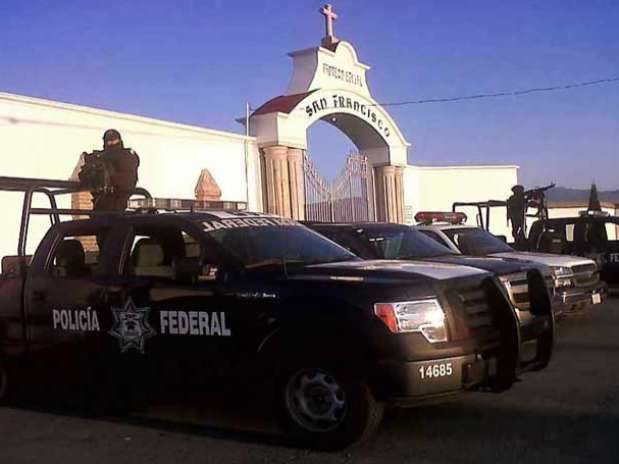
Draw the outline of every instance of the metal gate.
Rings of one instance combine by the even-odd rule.
[[[344,168],[333,181],[329,182],[319,173],[307,151],[304,155],[305,212],[305,220],[328,222],[375,221],[374,188],[373,170],[368,163],[367,157],[356,153],[351,153],[347,156]]]

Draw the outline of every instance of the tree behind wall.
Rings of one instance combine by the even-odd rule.
[[[588,210],[591,211],[601,211],[601,205],[598,196],[597,188],[595,183],[592,183],[590,191],[589,198]]]

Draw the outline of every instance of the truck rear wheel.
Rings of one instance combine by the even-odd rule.
[[[378,427],[382,419],[383,405],[376,402],[367,384],[357,377],[342,370],[318,367],[306,367],[287,370],[279,382],[277,399],[280,422],[288,436],[298,445],[318,449],[340,449],[369,438]]]

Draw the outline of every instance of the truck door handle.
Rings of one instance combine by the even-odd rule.
[[[40,290],[34,290],[32,294],[34,300],[42,301],[46,300],[47,296],[47,292]]]

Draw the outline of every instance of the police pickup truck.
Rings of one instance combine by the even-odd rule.
[[[600,277],[612,290],[619,290],[619,217],[596,211],[583,211],[579,217],[572,217],[554,218],[535,221],[531,226],[528,239],[526,244],[530,251],[574,255],[586,257],[596,261],[600,270]]]
[[[495,274],[514,307],[521,326],[521,335],[527,349],[534,359],[549,358],[553,333],[552,326],[536,305],[540,305],[545,309],[550,296],[544,275],[546,267],[525,262],[515,261],[507,261],[502,259],[467,256],[454,252],[430,239],[417,230],[405,225],[390,223],[333,223],[305,222],[309,227],[338,243],[359,256],[368,259],[419,260],[423,262],[464,265],[481,269]]]
[[[9,399],[12,392],[36,385],[46,394],[54,390],[79,393],[103,408],[131,408],[135,398],[147,404],[192,402],[215,384],[224,387],[238,382],[248,386],[259,403],[268,399],[267,392],[274,392],[275,409],[284,429],[295,442],[318,448],[342,447],[366,437],[379,425],[384,403],[411,406],[475,388],[507,390],[524,370],[545,367],[552,348],[541,358],[526,363],[521,361],[521,333],[515,312],[498,280],[485,271],[456,265],[391,261],[363,261],[338,245],[292,220],[239,210],[161,211],[155,200],[132,211],[105,214],[56,208],[55,196],[79,190],[72,182],[0,179],[0,190],[26,191],[17,257],[3,257],[0,279],[0,401]],[[32,257],[24,255],[29,215],[49,215],[53,223]],[[552,315],[543,291],[530,292],[536,319],[544,320],[539,332],[540,341],[552,345]],[[32,208],[32,195],[38,192],[46,194],[52,203],[51,208]],[[61,221],[60,215],[88,215],[88,219]]]
[[[602,303],[606,297],[606,285],[600,281],[600,274],[596,261],[578,256],[562,255],[546,253],[518,251],[484,229],[466,224],[466,214],[459,212],[421,212],[416,215],[416,219],[420,224],[416,227],[424,234],[456,252],[474,256],[486,256],[512,259],[525,260],[549,266],[552,273],[555,291],[555,306],[560,308],[562,313],[566,313],[584,308],[588,306]]]

